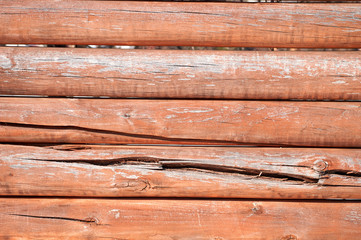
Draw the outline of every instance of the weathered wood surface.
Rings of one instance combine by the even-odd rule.
[[[95,143],[160,143],[213,144],[283,145],[304,146],[352,147],[361,147],[361,126],[358,121],[361,119],[360,102],[299,102],[241,101],[145,100],[83,99],[25,98],[8,98],[2,97],[0,101],[0,142]]]
[[[133,97],[140,98],[201,98],[234,99],[322,99],[345,100],[361,100],[361,57],[359,52],[259,52],[195,51],[135,51],[100,49],[8,48],[0,48],[0,94],[67,96],[105,96],[119,98]]]
[[[210,46],[276,47],[335,48],[361,48],[361,4],[300,4],[210,3],[186,3],[107,1],[60,1],[2,0],[0,4],[0,25],[5,27],[0,28],[0,43],[79,44],[141,45]]]
[[[91,239],[176,239],[184,240],[189,239],[313,239],[359,239],[361,232],[361,202],[307,202],[243,201],[175,200],[133,200],[125,199],[121,200],[83,199],[29,199],[1,198],[0,203],[0,237],[5,239],[24,238],[41,239],[78,238]]]
[[[84,197],[166,197],[221,198],[304,199],[361,199],[361,149],[314,149],[282,148],[182,147],[125,146],[62,145],[47,147],[41,147],[10,145],[0,145],[0,195],[7,196],[61,196]]]

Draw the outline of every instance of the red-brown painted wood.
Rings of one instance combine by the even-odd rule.
[[[283,145],[302,146],[349,147],[361,147],[361,127],[359,123],[361,102],[311,102],[227,101],[162,100],[130,100],[96,99],[7,98],[0,98],[0,141],[5,142],[92,143],[163,143],[210,144],[214,145],[221,144]]]
[[[361,56],[359,52],[303,52],[231,51],[159,51],[100,49],[28,48],[8,48],[0,48],[0,94],[17,95],[83,96],[124,98],[130,97],[141,98],[204,98],[227,99],[304,99],[361,100]]]
[[[16,145],[0,145],[0,196],[55,196],[88,197],[175,197],[198,198],[249,198],[272,199],[361,199],[361,176],[361,150],[357,149],[278,148],[180,147],[128,146],[64,145],[45,147],[22,146]]]
[[[361,207],[360,202],[310,202],[244,201],[174,200],[161,200],[149,199],[137,200],[121,199],[113,200],[91,199],[53,199],[1,198],[0,203],[0,237],[4,239],[24,238],[41,239],[57,239],[61,238],[80,239],[173,239],[269,239],[358,239],[361,233]]]
[[[343,4],[319,4],[225,3],[128,2],[124,1],[62,1],[48,0],[44,1],[16,0],[2,0],[0,4],[0,25],[5,27],[0,28],[0,43],[83,44],[138,45],[213,46],[270,47],[338,48],[361,48],[361,5],[357,3]]]

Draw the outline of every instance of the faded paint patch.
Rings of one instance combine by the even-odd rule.
[[[114,215],[115,219],[118,219],[120,216],[120,211],[117,209],[113,209],[109,211],[109,213]]]
[[[174,108],[166,109],[169,111],[179,113],[201,113],[210,112],[214,111],[214,109],[202,107],[177,107],[179,108]]]
[[[11,58],[10,60],[7,56],[1,55],[0,56],[0,68],[5,69],[9,69],[13,66],[12,65]]]
[[[333,81],[332,84],[348,84],[344,81],[340,80],[336,81]]]

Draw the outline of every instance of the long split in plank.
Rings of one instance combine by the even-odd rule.
[[[361,57],[359,52],[259,52],[251,51],[247,52],[209,51],[159,51],[100,49],[8,48],[0,48],[0,94],[17,95],[81,96],[91,96],[96,97],[105,96],[115,98],[186,98],[231,99],[298,99],[361,100]]]
[[[5,27],[0,28],[0,43],[81,44],[139,45],[210,46],[269,47],[337,48],[361,48],[361,5],[357,3],[353,4],[312,4],[222,3],[130,2],[124,1],[56,1],[5,0],[0,2],[0,25]]]
[[[361,127],[359,123],[361,102],[311,102],[263,101],[218,101],[204,100],[200,101],[186,100],[142,100],[98,99],[10,98],[2,97],[0,101],[0,142],[71,143],[154,144],[158,143],[169,144],[209,144],[213,145],[226,144],[301,146],[346,147],[361,147]]]
[[[272,199],[361,199],[361,149],[280,148],[192,147],[137,146],[74,145],[59,145],[44,147],[12,145],[0,145],[0,196],[56,196],[79,197],[170,197],[193,198],[249,198]]]

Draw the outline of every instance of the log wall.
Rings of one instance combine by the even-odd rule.
[[[0,119],[0,239],[130,239],[168,240],[205,239],[219,240],[232,239],[359,239],[361,232],[361,64],[361,4],[353,1],[341,3],[267,3],[112,1],[0,1]],[[173,46],[172,50],[144,50],[150,46]],[[132,45],[136,50],[114,49],[112,45]],[[213,47],[208,50],[174,50],[187,47]],[[85,48],[89,45],[105,45],[109,48]],[[15,47],[14,44],[23,44],[28,47]],[[44,44],[42,48],[32,46]]]

